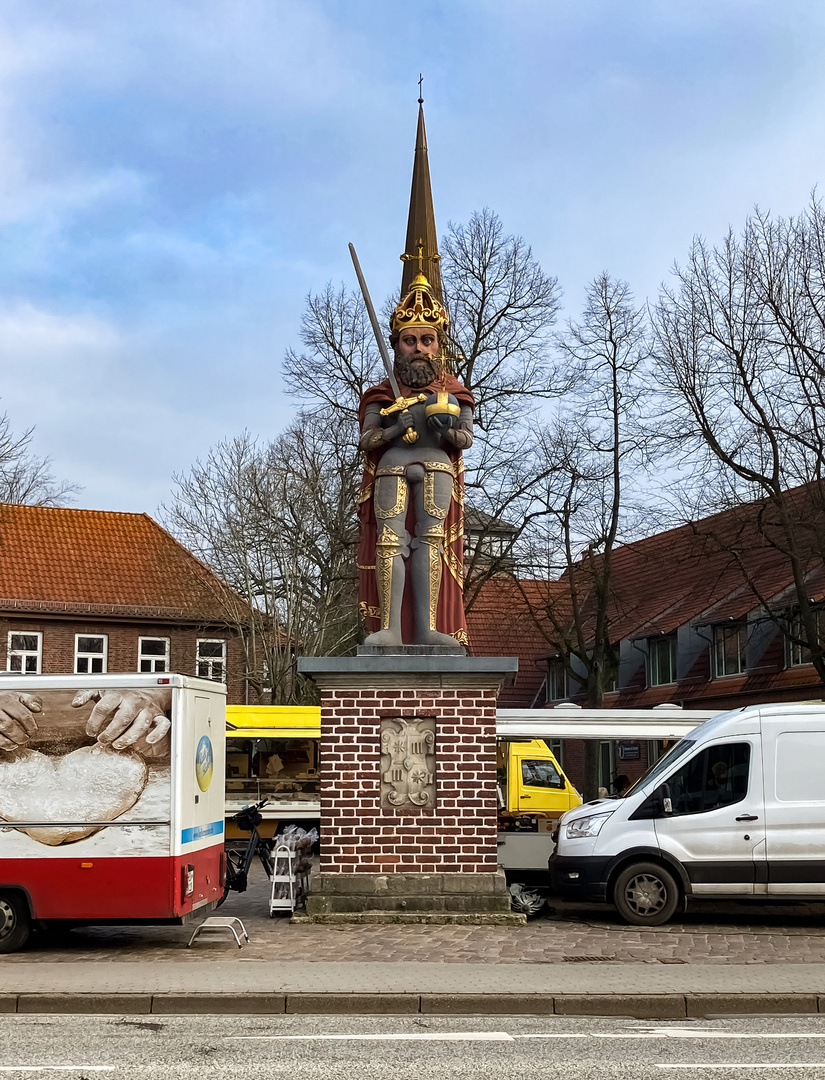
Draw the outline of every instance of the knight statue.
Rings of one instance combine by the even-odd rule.
[[[390,319],[390,342],[395,358],[391,364],[383,346],[389,377],[364,393],[360,406],[361,448],[367,455],[359,509],[361,529],[358,556],[361,612],[367,624],[366,646],[426,645],[457,650],[468,642],[462,600],[463,568],[463,451],[473,444],[473,395],[450,373],[444,356],[448,315],[441,298],[435,227],[426,154],[423,113],[420,108],[412,192],[401,296]]]

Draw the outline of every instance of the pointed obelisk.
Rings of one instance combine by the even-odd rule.
[[[430,285],[432,294],[443,304],[437,237],[428,159],[428,153],[423,106],[423,97],[418,97],[419,109],[408,220],[401,286],[401,296],[405,296],[410,290],[413,279],[419,271],[419,244],[421,248],[422,259],[421,268]]]

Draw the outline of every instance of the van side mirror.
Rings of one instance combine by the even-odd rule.
[[[672,801],[670,789],[668,784],[664,783],[650,793],[628,820],[648,820],[665,817],[672,814]]]

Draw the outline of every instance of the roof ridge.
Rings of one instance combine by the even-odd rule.
[[[64,507],[25,503],[9,503],[0,501],[0,509],[5,507],[9,508],[40,512],[45,511],[79,514],[96,514],[112,516],[134,517],[132,518],[146,517],[153,521],[153,517],[144,511],[127,511],[105,510],[76,507]]]

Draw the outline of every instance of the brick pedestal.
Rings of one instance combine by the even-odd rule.
[[[318,922],[355,921],[521,922],[524,917],[512,914],[504,877],[497,864],[496,697],[502,682],[516,672],[515,658],[396,655],[300,659],[298,669],[314,678],[321,691],[321,862],[307,906],[308,917]]]

